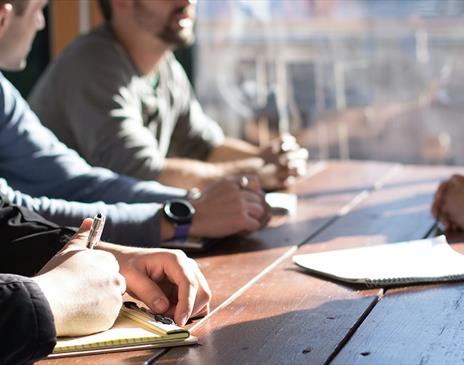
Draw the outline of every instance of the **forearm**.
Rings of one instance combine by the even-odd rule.
[[[0,179],[0,192],[6,196],[14,204],[25,207],[60,225],[78,227],[84,218],[95,216],[98,212],[104,214],[107,218],[107,222],[103,234],[103,238],[110,241],[121,244],[143,246],[149,247],[158,246],[160,242],[160,229],[159,212],[161,205],[156,203],[146,204],[127,204],[123,203],[113,204],[106,204],[102,202],[90,203],[71,202],[57,199],[50,199],[45,197],[35,198],[12,189],[6,183],[3,179]]]
[[[51,353],[56,343],[56,334],[53,316],[49,305],[46,299],[36,283],[31,279],[19,276],[6,274],[0,275],[0,310],[2,314],[0,318],[0,357],[2,363],[9,364],[25,364],[37,361]]]
[[[67,202],[61,209],[49,210],[43,215],[51,220],[55,221],[59,224],[69,226],[79,226],[83,219],[89,217],[94,217],[98,212],[106,216],[106,224],[103,233],[103,239],[119,244],[142,247],[157,247],[161,243],[159,214],[161,205],[155,203],[151,204],[128,204],[120,203],[112,205],[108,205],[100,202],[97,203],[87,204],[72,202]]]
[[[164,184],[171,185],[187,189],[194,187],[203,188],[212,183],[228,176],[235,176],[245,174],[254,175],[258,173],[260,168],[264,165],[264,161],[260,158],[247,158],[245,159],[213,163],[199,161],[186,159],[167,159],[162,173],[159,180]]]
[[[64,192],[60,198],[73,201],[88,202],[102,201],[108,204],[112,204],[121,202],[128,203],[162,203],[168,199],[184,196],[187,193],[182,189],[162,185],[154,181],[141,181],[121,175],[112,174],[108,170],[100,169],[92,169],[92,171],[75,178],[67,184],[68,191]],[[43,194],[33,194],[37,196],[44,195],[51,197],[57,197],[53,195]]]
[[[170,158],[165,160],[165,163],[162,171],[159,177],[159,180],[162,184],[174,186],[181,188],[188,189],[194,187],[202,188],[210,182],[221,178],[224,176],[224,172],[221,167],[215,164],[196,160],[176,158]]]
[[[230,138],[226,138],[223,144],[213,148],[207,160],[209,162],[219,162],[230,161],[248,158],[260,157],[261,152],[260,148],[249,143],[238,139]]]

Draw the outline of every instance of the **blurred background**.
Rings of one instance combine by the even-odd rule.
[[[464,0],[197,0],[196,42],[193,47],[176,52],[196,89],[197,95],[206,112],[218,121],[229,135],[240,137],[264,145],[274,136],[287,131],[296,135],[300,143],[308,148],[313,159],[366,159],[421,164],[464,165],[464,124],[461,120],[464,110],[464,24]],[[25,96],[48,62],[60,52],[74,37],[101,22],[96,0],[50,0],[47,10],[48,26],[37,37],[26,72],[6,75],[18,85]]]

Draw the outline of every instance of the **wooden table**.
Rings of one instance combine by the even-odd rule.
[[[245,238],[231,238],[197,259],[213,291],[212,311],[207,317],[193,322],[189,327],[200,340],[200,345],[170,349],[137,351],[43,361],[39,364],[141,364],[153,355],[155,364],[422,364],[455,364],[464,362],[464,283],[416,286],[397,289],[365,289],[319,278],[300,272],[290,259],[296,254],[424,238],[435,234],[434,221],[430,213],[430,205],[438,183],[457,170],[449,167],[411,166],[375,162],[329,161],[312,165],[308,176],[291,188],[299,197],[297,215],[290,217],[275,217],[267,229]]]

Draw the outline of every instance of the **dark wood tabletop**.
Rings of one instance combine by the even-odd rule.
[[[458,170],[441,166],[412,166],[390,163],[343,161],[329,161],[312,164],[308,176],[298,181],[290,190],[298,195],[298,207],[296,215],[274,217],[268,228],[247,237],[230,237],[196,258],[213,291],[212,311],[207,317],[193,321],[189,327],[199,339],[200,345],[158,350],[131,351],[108,354],[44,360],[38,364],[141,364],[152,356],[154,364],[361,364],[456,364],[464,361],[464,283],[454,283],[410,286],[396,289],[366,289],[360,286],[348,285],[304,273],[292,263],[292,255],[298,254],[424,238],[435,235],[435,223],[430,213],[430,207],[437,184]],[[458,235],[454,247],[464,252]]]

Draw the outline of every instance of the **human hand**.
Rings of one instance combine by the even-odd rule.
[[[285,188],[289,182],[294,177],[305,175],[308,158],[308,151],[298,145],[295,138],[288,134],[286,134],[272,141],[270,145],[261,151],[261,158],[265,161],[265,165],[259,172],[260,181],[266,190],[273,190]]]
[[[212,184],[203,191],[200,198],[191,202],[196,210],[189,233],[193,236],[202,237],[224,237],[232,234],[253,232],[263,227],[268,223],[271,213],[271,209],[265,201],[258,178],[249,176],[247,179],[247,186],[241,186],[239,177],[230,177],[216,183]]]
[[[454,175],[446,181],[441,183],[435,194],[432,206],[432,215],[436,218],[444,225],[446,230],[451,230],[464,229],[464,212],[463,208],[464,200],[464,176],[460,175]]]
[[[189,318],[207,315],[209,311],[209,305],[211,298],[211,293],[208,285],[196,262],[188,257],[180,250],[134,248],[102,243],[98,247],[113,253],[119,262],[121,273],[126,279],[128,294],[144,302],[153,312],[171,316],[179,326],[183,326]]]
[[[61,251],[51,259],[33,279],[38,283],[49,303],[54,317],[55,325],[58,336],[78,336],[102,331],[110,328],[116,319],[122,304],[122,295],[125,291],[125,280],[119,273],[119,266],[115,258],[112,254],[98,250],[90,250],[86,249],[88,235],[92,223],[92,219],[85,219],[78,232]]]

